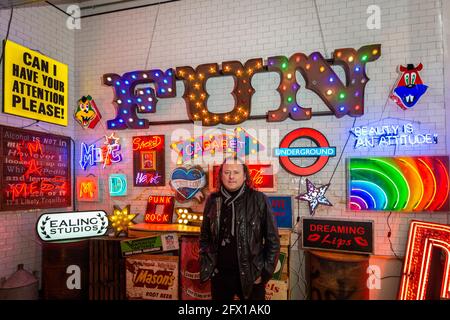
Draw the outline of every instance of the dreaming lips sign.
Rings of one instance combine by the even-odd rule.
[[[87,238],[105,235],[108,227],[108,221],[106,213],[103,211],[86,211],[82,212],[69,212],[44,214],[40,216],[36,226],[37,233],[41,240],[46,241],[53,241],[73,239]]]
[[[369,221],[358,221],[330,220],[307,218],[302,218],[303,232],[303,247],[306,248],[326,250],[351,252],[358,253],[369,254],[373,253],[373,222]]]
[[[68,124],[68,66],[62,63],[45,56],[37,52],[8,40],[5,42],[5,57],[3,73],[4,77],[3,86],[3,112],[18,116],[65,126]]]

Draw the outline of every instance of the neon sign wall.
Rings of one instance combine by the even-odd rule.
[[[366,45],[357,50],[350,48],[335,49],[331,63],[317,51],[307,56],[302,53],[295,53],[291,57],[275,56],[268,58],[268,65],[264,65],[262,58],[250,59],[244,64],[238,61],[223,61],[221,69],[217,63],[201,64],[195,69],[189,66],[177,67],[175,73],[173,69],[168,69],[164,72],[158,69],[129,72],[122,75],[111,73],[103,74],[103,84],[113,87],[116,110],[116,118],[107,121],[108,129],[121,130],[128,129],[145,129],[149,127],[149,120],[139,118],[138,113],[156,113],[157,98],[168,98],[176,96],[176,80],[183,80],[185,88],[183,97],[186,103],[189,120],[202,121],[202,126],[213,126],[219,124],[235,125],[246,121],[251,113],[251,98],[255,91],[251,84],[251,80],[255,73],[266,72],[278,72],[281,80],[277,90],[282,101],[277,109],[268,112],[267,121],[278,122],[290,118],[294,120],[309,120],[312,115],[311,108],[304,108],[297,103],[296,96],[300,86],[296,78],[296,71],[300,72],[306,83],[306,88],[316,93],[330,110],[339,118],[348,115],[354,117],[364,115],[364,90],[369,79],[366,74],[366,64],[379,59],[381,52],[381,44]],[[208,93],[205,85],[210,77],[232,76],[235,84],[232,94],[236,100],[232,111],[223,113],[211,113],[207,106]],[[346,78],[345,85],[331,67],[338,64],[343,67]],[[155,88],[148,87],[136,90],[136,86],[153,83]]]
[[[415,133],[413,123],[409,123],[404,125],[386,125],[373,127],[367,126],[361,126],[352,128],[350,132],[357,138],[355,143],[354,148],[370,147],[371,148],[379,146],[381,147],[395,145],[393,146],[406,145],[412,146],[414,145],[437,144],[438,140],[438,135],[429,133],[424,134],[420,133]]]
[[[444,299],[450,299],[450,226],[446,225],[419,221],[412,221],[410,228],[407,247],[399,293],[399,299],[404,300],[423,300],[427,299],[427,290],[430,285],[430,271],[432,255],[432,251],[437,248],[442,250],[446,257],[443,270],[443,274],[440,291],[440,297]]]
[[[418,157],[372,158],[358,158],[350,159],[348,163],[349,171],[349,206],[351,210],[380,210],[409,212],[434,211],[449,211],[449,194],[450,190],[448,164],[449,160],[448,156],[420,156]]]

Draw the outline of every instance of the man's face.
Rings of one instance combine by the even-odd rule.
[[[224,186],[228,191],[235,191],[239,189],[244,183],[245,179],[244,168],[242,164],[224,164],[223,167],[221,179]]]

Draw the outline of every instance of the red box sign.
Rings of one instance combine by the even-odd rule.
[[[255,189],[264,192],[275,192],[277,189],[276,181],[276,177],[273,173],[273,168],[272,164],[250,164],[252,165],[247,165],[249,170],[253,185]],[[209,188],[211,192],[217,190],[217,181],[220,168],[220,165],[214,165],[209,167]]]
[[[172,223],[172,219],[174,204],[174,196],[149,196],[147,204],[147,208],[144,220],[147,223],[157,223],[161,224],[166,223]]]
[[[164,148],[165,144],[164,135],[152,135],[150,136],[139,136],[133,137],[132,143],[133,151],[134,180],[133,185],[136,186],[165,186],[165,175]]]
[[[302,218],[303,242],[303,248],[348,252],[364,254],[373,254],[373,221],[367,221],[341,220],[308,218]]]

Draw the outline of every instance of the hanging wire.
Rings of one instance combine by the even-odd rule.
[[[160,4],[158,4],[157,7],[157,12],[154,21],[151,37],[148,51],[145,66],[145,71],[148,67],[148,64],[151,50],[153,42],[155,31],[157,23],[157,21],[159,16]]]
[[[0,60],[0,65],[3,61],[3,60],[5,49],[6,41],[8,40],[11,26],[13,15],[13,13],[14,7],[11,7],[10,15],[8,24],[7,31],[3,44],[2,55],[1,53]]]
[[[320,32],[323,46],[324,47],[324,51],[325,59],[328,55],[328,53],[326,45],[323,31],[319,13],[318,8],[316,1],[317,0],[313,0],[316,13],[316,15],[318,22]]]

